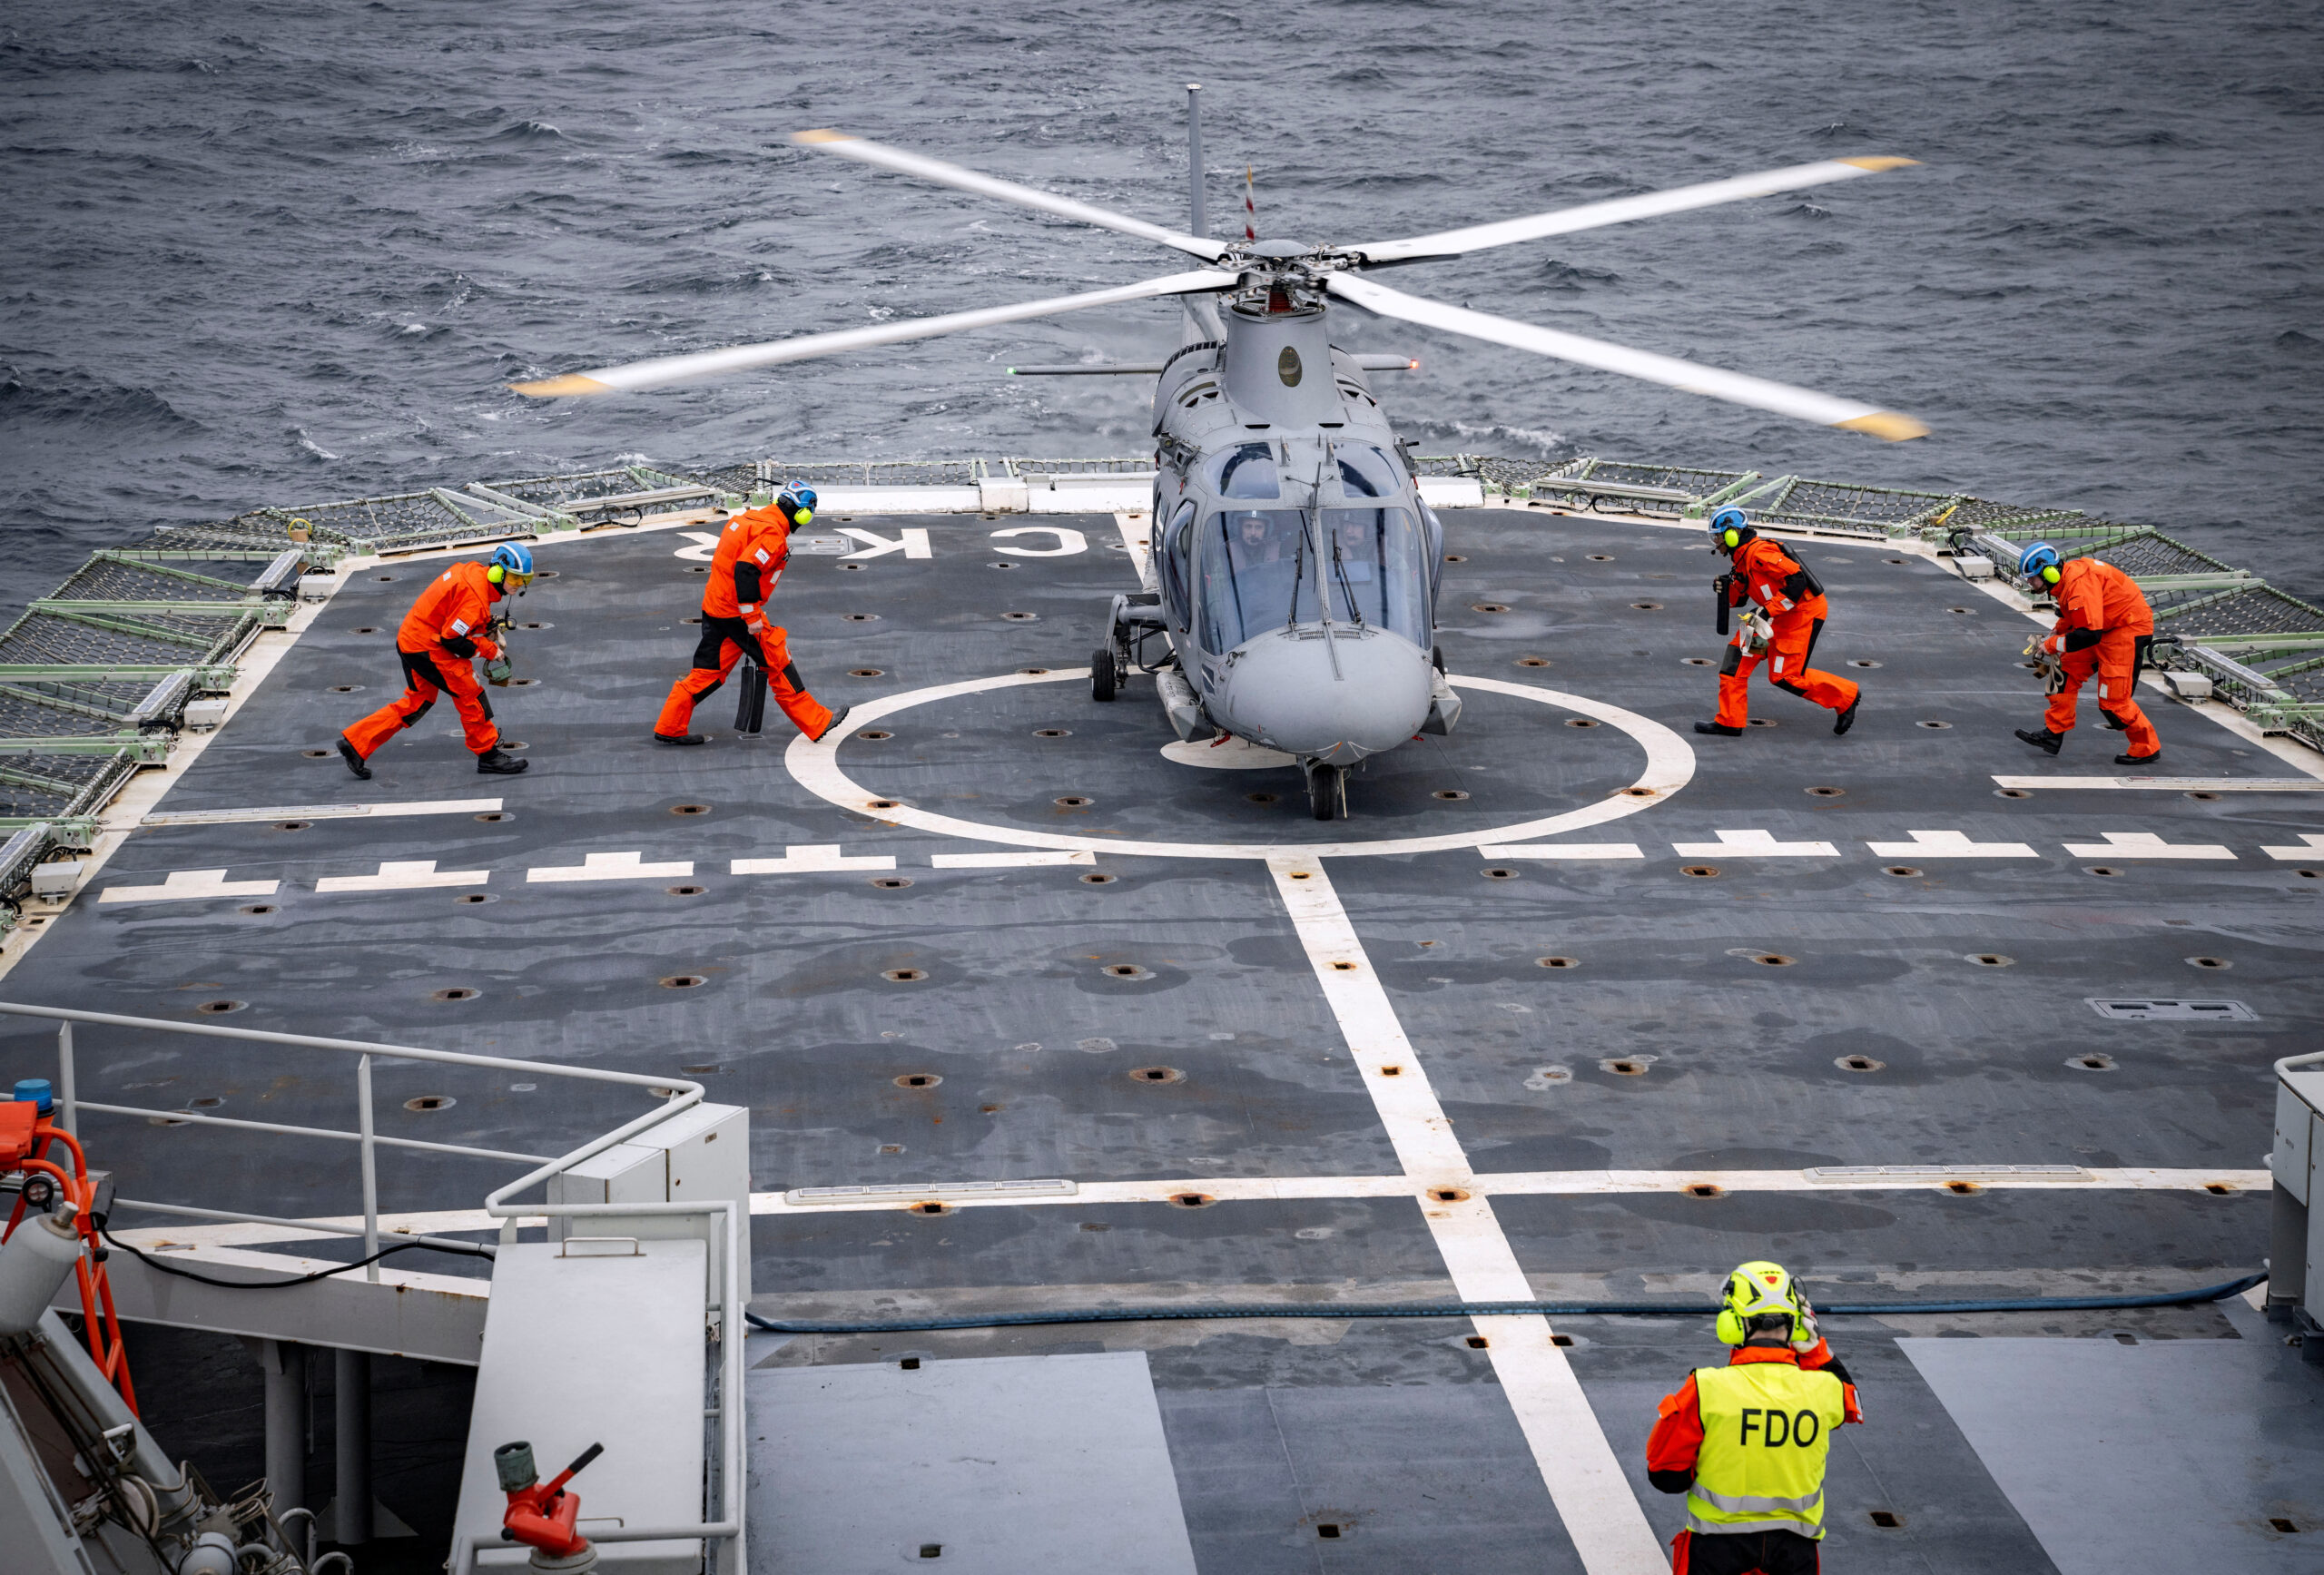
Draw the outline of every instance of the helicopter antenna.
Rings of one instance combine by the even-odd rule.
[[[1253,195],[1253,168],[1246,164],[1246,241],[1255,243],[1257,239],[1256,232],[1256,212]]]
[[[1190,206],[1190,234],[1199,238],[1206,235],[1206,218],[1204,184],[1199,98],[1201,84],[1188,83],[1186,89],[1187,96],[1187,130]]]

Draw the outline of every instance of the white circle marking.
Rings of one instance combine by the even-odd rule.
[[[1647,756],[1646,767],[1632,785],[1593,805],[1502,827],[1431,836],[1337,842],[1234,843],[1150,842],[1037,832],[966,821],[868,792],[842,772],[836,758],[841,739],[833,735],[820,743],[797,735],[786,749],[785,766],[802,787],[835,805],[881,821],[962,839],[1039,849],[1149,857],[1265,860],[1279,857],[1380,856],[1438,851],[1547,837],[1614,821],[1661,802],[1691,781],[1696,763],[1692,748],[1672,730],[1637,713],[1578,695],[1502,680],[1448,674],[1448,682],[1459,687],[1498,694],[1572,711],[1618,728],[1640,745]],[[849,716],[849,730],[905,710],[950,698],[1018,686],[1088,679],[1090,671],[1086,667],[979,678],[910,691],[855,704]]]

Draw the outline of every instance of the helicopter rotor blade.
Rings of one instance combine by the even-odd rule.
[[[793,143],[862,162],[1096,226],[1147,239],[1215,262],[1227,252],[1226,242],[1189,235],[1069,199],[987,175],[929,157],[893,148],[834,130],[822,129],[793,133]]]
[[[596,395],[657,388],[856,349],[1163,296],[1217,290],[1234,287],[1241,277],[1236,272],[1204,269],[1102,290],[1029,302],[884,323],[872,327],[807,335],[703,352],[655,359],[510,385],[515,391],[536,398]]]
[[[1916,165],[1918,161],[1896,157],[1865,157],[1823,161],[1640,195],[1607,200],[1530,216],[1374,244],[1343,248],[1374,264],[1448,257],[1482,249],[1778,192]]]
[[[1344,272],[1329,274],[1325,285],[1332,293],[1375,313],[1781,414],[1898,441],[1925,436],[1929,428],[1915,419],[1880,408],[1591,339],[1542,328],[1408,295]]]

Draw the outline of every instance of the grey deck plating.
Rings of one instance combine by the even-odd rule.
[[[674,533],[538,546],[546,578],[521,605],[518,669],[538,684],[494,694],[533,772],[482,783],[441,714],[383,751],[371,783],[303,754],[390,692],[389,631],[428,566],[362,568],[161,806],[184,812],[501,797],[503,812],[154,826],[130,840],[95,884],[133,888],[212,869],[271,895],[76,902],[10,980],[19,999],[163,1018],[236,1000],[235,1023],[666,1072],[710,1067],[714,1097],[753,1106],[756,1186],[1410,1177],[1408,1136],[1351,1048],[1264,858],[1122,857],[1106,841],[1297,846],[1472,834],[1600,803],[1640,776],[1639,743],[1565,707],[1472,688],[1461,730],[1370,761],[1340,827],[1308,822],[1295,773],[1179,766],[1146,679],[1108,707],[1068,675],[911,704],[842,746],[837,764],[867,791],[996,832],[969,842],[842,808],[800,785],[781,737],[736,742],[714,696],[709,748],[656,751],[645,728],[688,649],[699,580]],[[1822,1296],[1872,1284],[1936,1294],[2179,1288],[2250,1270],[2264,1252],[2263,1204],[2243,1186],[2267,1141],[2270,1061],[2319,1042],[2319,881],[2287,856],[2316,825],[2313,795],[2067,790],[2001,797],[1994,778],[2103,775],[2113,736],[2087,724],[2052,763],[2009,737],[2039,706],[2021,618],[1922,556],[1838,542],[1806,546],[1836,605],[1817,659],[1867,684],[1856,730],[1769,691],[1745,738],[1697,740],[1691,781],[1623,818],[1543,841],[1634,845],[1640,856],[1578,861],[1451,851],[1328,858],[1329,881],[1472,1171],[1651,1173],[1586,1192],[1536,1190],[1482,1205],[1535,1289],[1564,1296],[1701,1292],[1740,1256],[1780,1256]],[[770,1364],[1147,1348],[1200,1569],[1581,1570],[1492,1361],[1462,1322],[1321,1322],[764,1341]],[[753,1233],[761,1310],[803,1315],[1167,1301],[1440,1299],[1456,1288],[1418,1186],[1185,1206],[1115,1197],[831,1211],[769,1202]],[[1452,672],[1574,694],[1683,731],[1710,703],[1709,559],[1693,533],[1541,512],[1451,516],[1443,651]],[[1874,1415],[1834,1456],[1833,1568],[2080,1569],[2056,1521],[2020,1513],[2023,1472],[2087,1475],[2093,1461],[1996,1460],[1895,1344],[1905,1334],[2237,1338],[2316,1438],[2318,1388],[2240,1308],[2147,1314],[1832,1321]],[[998,567],[989,521],[944,516],[854,523],[929,532],[931,557],[795,558],[777,603],[810,684],[832,704],[1085,662],[1108,596],[1135,578],[1111,517],[1047,517],[1086,533],[1091,550]],[[1638,1461],[1653,1397],[1718,1353],[1704,1327],[1616,1319],[1561,1322],[1573,1371],[1659,1535],[1678,1523]],[[338,1098],[232,1046],[192,1053],[110,1036],[84,1049],[81,1096],[336,1120]],[[198,1166],[208,1202],[287,1216],[345,1214],[352,1200],[220,1132],[113,1133],[92,1122],[126,1195],[175,1196]],[[542,1153],[608,1122],[543,1094],[405,1067],[381,1072],[382,1106],[398,1135]],[[1925,1164],[2151,1167],[2228,1179],[2128,1185],[1684,1191],[1696,1175]],[[2284,776],[2284,762],[2195,713],[2157,703],[2171,773],[2191,778]],[[2225,1517],[2244,1568],[2288,1560],[2324,1507],[2256,1481]],[[474,1163],[399,1156],[383,1167],[383,1207],[438,1208],[483,1190]],[[1033,832],[1098,842],[1093,864],[940,869],[936,855],[1005,851]],[[2110,1020],[2085,1004],[2105,995],[2240,1000],[2250,1021]],[[454,888],[319,891],[319,883],[424,861],[489,877]],[[732,862],[829,846],[894,866],[737,875]],[[687,871],[623,881],[528,880],[613,852]],[[1926,832],[2027,849],[2009,858],[1876,851]],[[21,1024],[0,1030],[14,1076],[47,1070],[46,1039]]]

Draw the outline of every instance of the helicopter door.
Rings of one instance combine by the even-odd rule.
[[[1191,610],[1188,595],[1189,571],[1196,536],[1194,524],[1198,506],[1191,499],[1181,504],[1162,538],[1160,578],[1167,607],[1173,623],[1181,629],[1192,628]]]

